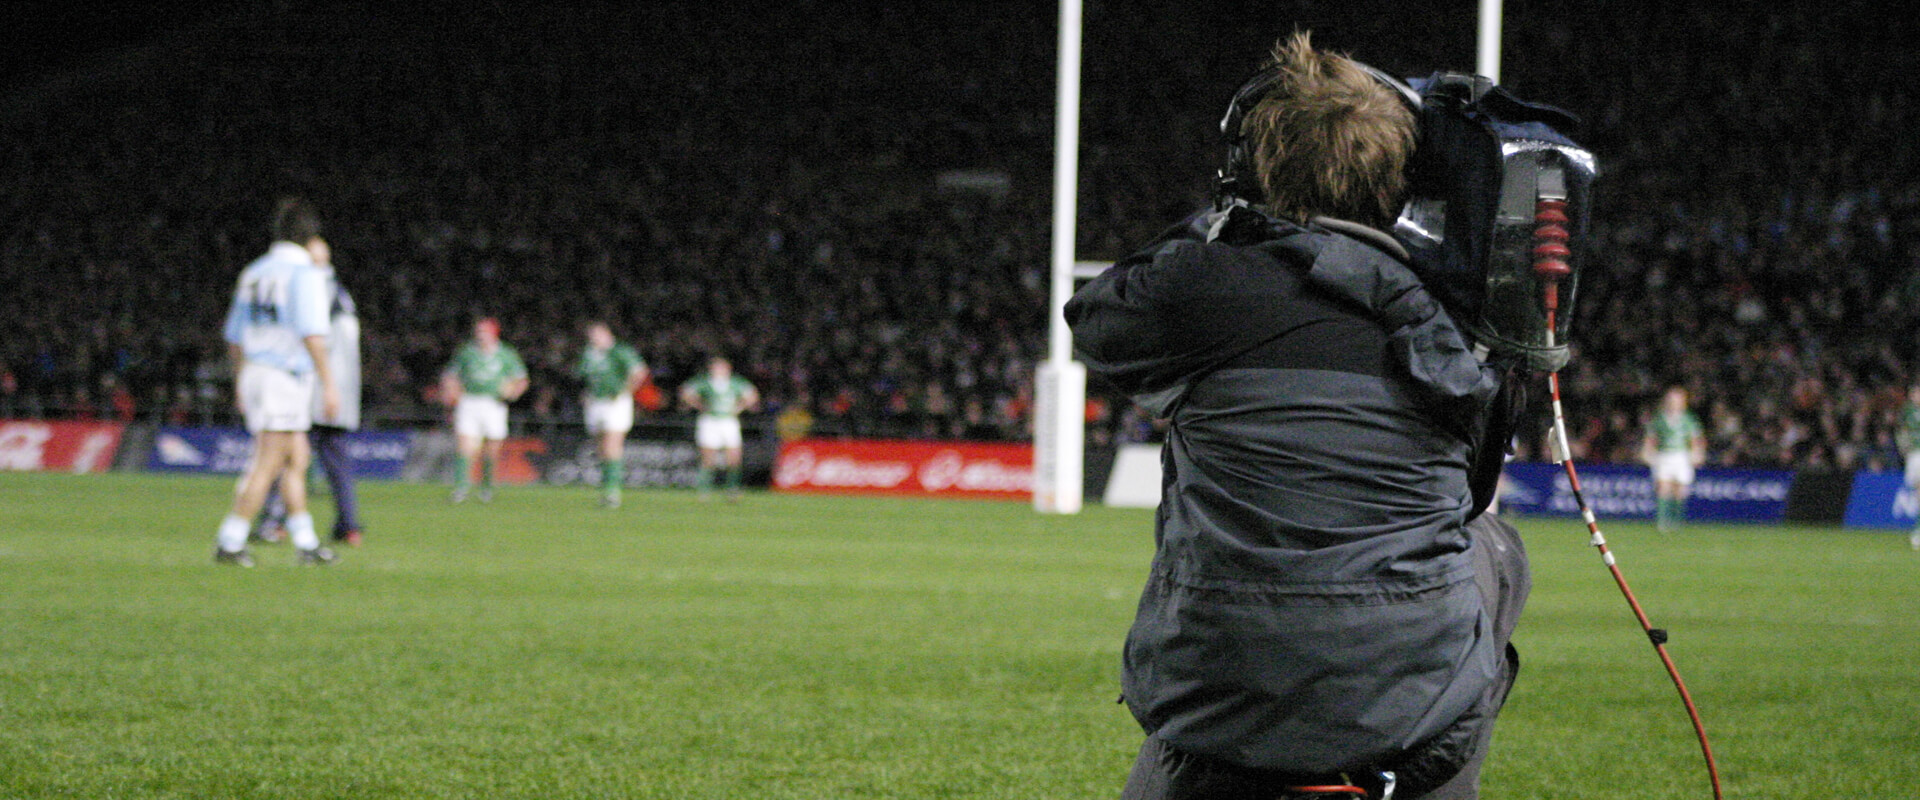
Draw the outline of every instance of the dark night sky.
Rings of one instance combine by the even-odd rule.
[[[4,23],[10,43],[0,50],[0,84],[13,85],[81,64],[97,54],[154,43],[173,33],[261,4],[224,0],[153,0],[138,3],[60,2],[56,0],[14,0],[5,4]]]
[[[377,13],[421,14],[425,8],[512,17],[513,9],[528,5],[592,6],[631,8],[663,0],[413,0],[391,5],[373,0],[155,0],[115,3],[44,0],[8,0],[0,5],[0,30],[7,30],[7,44],[0,47],[0,89],[13,88],[45,76],[87,65],[89,61],[111,52],[166,42],[170,36],[222,19],[359,6]],[[1183,13],[1184,22],[1204,26],[1210,24],[1230,30],[1248,26],[1231,21],[1243,18],[1262,18],[1289,9],[1297,15],[1320,7],[1316,0],[1216,0],[1192,9],[1168,0],[1088,0],[1089,25],[1107,16],[1163,21],[1169,13]],[[686,3],[694,16],[712,16],[716,25],[762,25],[787,3],[777,0],[772,12],[758,0],[664,0],[670,3]],[[912,3],[883,0],[793,0],[802,6],[818,5],[822,12],[843,13],[912,14]],[[1056,14],[1053,0],[1017,0],[1045,19]],[[1350,0],[1350,4],[1389,12],[1401,0]],[[1443,0],[1457,6],[1471,18],[1472,0]],[[1470,48],[1470,39],[1458,43]]]

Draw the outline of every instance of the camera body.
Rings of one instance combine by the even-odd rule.
[[[1595,156],[1569,138],[1579,121],[1564,110],[1519,99],[1483,76],[1443,71],[1422,79],[1403,81],[1362,63],[1358,65],[1398,96],[1416,116],[1416,147],[1409,165],[1409,197],[1391,232],[1408,252],[1412,269],[1478,347],[1537,371],[1557,371],[1568,359],[1566,343],[1581,272],[1590,258],[1584,246],[1590,214],[1592,182],[1598,171]],[[1265,200],[1241,126],[1248,111],[1263,100],[1278,80],[1279,72],[1268,68],[1237,89],[1220,124],[1229,154],[1217,181],[1216,200],[1221,209],[1236,202],[1260,203]],[[1546,277],[1537,268],[1541,200],[1553,200],[1569,253],[1559,259],[1567,273],[1553,276],[1560,306],[1550,331],[1543,301]]]

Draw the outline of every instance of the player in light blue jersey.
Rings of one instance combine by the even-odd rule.
[[[332,552],[319,544],[307,506],[306,475],[311,455],[306,434],[311,427],[316,383],[324,415],[338,415],[341,401],[326,350],[330,324],[323,274],[315,268],[309,248],[321,238],[318,215],[305,202],[291,199],[280,202],[272,226],[273,242],[268,252],[248,265],[239,278],[224,333],[236,372],[236,400],[254,437],[252,458],[236,489],[233,505],[218,531],[215,563],[252,567],[253,561],[246,549],[250,518],[259,510],[272,483],[278,479],[288,507],[287,527],[301,564],[326,564],[337,560]]]
[[[327,348],[332,374],[341,398],[338,415],[328,415],[322,407],[323,399],[317,391],[313,399],[313,424],[308,434],[309,448],[330,488],[337,511],[332,532],[333,542],[359,547],[363,537],[352,461],[347,446],[347,438],[360,427],[362,374],[360,356],[360,331],[355,302],[337,276],[326,240],[317,237],[308,249],[323,279],[323,290],[329,299],[331,327]],[[276,542],[283,540],[288,511],[277,489],[271,491],[250,538],[257,541]]]

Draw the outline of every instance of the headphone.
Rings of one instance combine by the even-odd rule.
[[[1220,129],[1228,147],[1227,164],[1218,173],[1216,184],[1216,202],[1223,208],[1237,199],[1256,204],[1264,202],[1266,198],[1242,129],[1246,114],[1264,100],[1283,75],[1277,67],[1268,67],[1256,74],[1235,92],[1220,123]],[[1352,61],[1357,66],[1393,92],[1417,119],[1424,105],[1421,94],[1407,83],[1365,63]]]

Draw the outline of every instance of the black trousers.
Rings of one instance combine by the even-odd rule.
[[[335,501],[337,513],[333,528],[333,538],[338,539],[345,537],[349,531],[359,530],[362,526],[359,518],[357,494],[351,460],[346,448],[349,431],[341,428],[316,424],[310,430],[309,437],[314,455],[328,482]]]
[[[1495,719],[1516,677],[1519,659],[1509,643],[1531,586],[1527,556],[1517,531],[1508,523],[1491,514],[1483,514],[1467,526],[1474,541],[1475,582],[1492,617],[1495,636],[1507,653],[1505,672],[1462,721],[1467,727],[1464,763],[1457,773],[1438,786],[1414,795],[1397,792],[1394,800],[1477,800],[1480,772],[1489,749]],[[1143,745],[1122,793],[1122,800],[1274,800],[1284,788],[1310,779],[1235,765],[1217,759],[1179,751],[1149,736]]]

